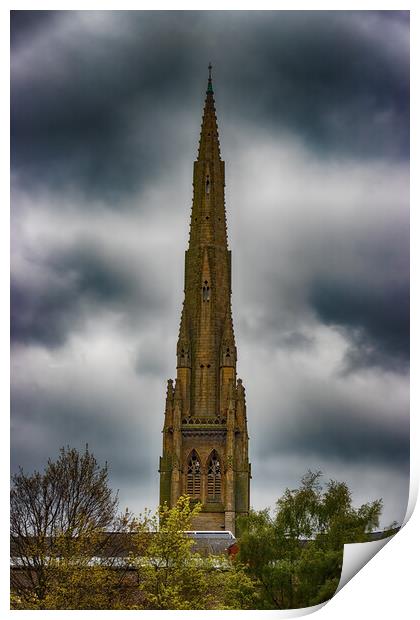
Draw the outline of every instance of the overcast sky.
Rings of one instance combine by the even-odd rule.
[[[383,525],[404,517],[409,477],[408,365],[409,357],[409,23],[408,12],[35,12],[12,13],[12,468],[39,469],[65,444],[81,448],[87,443],[100,462],[109,462],[112,485],[119,490],[121,505],[135,511],[156,507],[166,379],[176,375],[176,349],[192,193],[192,163],[196,156],[209,59],[212,63],[222,156],[226,163],[226,204],[233,273],[233,312],[238,354],[238,372],[246,387],[252,468],[251,503],[255,508],[272,507],[287,485],[294,488],[307,469],[321,469],[326,477],[348,481],[356,504],[384,497]]]

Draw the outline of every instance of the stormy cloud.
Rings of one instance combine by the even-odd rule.
[[[163,292],[155,289],[146,272],[139,277],[128,257],[120,253],[106,253],[102,247],[95,247],[95,240],[90,239],[68,248],[51,248],[46,257],[39,252],[34,256],[28,258],[30,263],[36,262],[36,268],[22,280],[17,279],[12,283],[11,300],[14,311],[14,317],[11,333],[12,341],[25,342],[37,342],[47,346],[58,346],[64,343],[69,333],[81,327],[81,323],[94,312],[104,310],[120,312],[125,323],[131,326],[147,319],[152,314],[156,318],[156,308],[163,308],[165,304]]]
[[[238,370],[246,385],[253,476],[250,500],[255,507],[272,506],[287,485],[294,486],[308,467],[350,482],[357,502],[384,497],[384,524],[403,518],[408,485],[409,242],[409,12],[387,11],[193,11],[13,11],[11,35],[12,323],[12,467],[39,468],[64,445],[90,446],[101,461],[107,460],[122,503],[137,511],[158,502],[158,473],[166,379],[175,374],[175,351],[183,290],[183,264],[188,235],[193,161],[196,157],[208,62],[212,60],[222,155],[226,162],[226,204],[233,273],[233,311],[238,353]]]

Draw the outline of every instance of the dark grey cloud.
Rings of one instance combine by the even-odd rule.
[[[93,240],[79,242],[68,248],[53,248],[45,255],[37,255],[31,258],[38,263],[38,269],[44,270],[45,278],[19,281],[19,277],[11,281],[11,333],[12,343],[39,343],[45,346],[53,347],[62,345],[71,332],[81,328],[85,319],[94,315],[111,311],[122,313],[122,322],[131,327],[145,321],[153,316],[155,318],[164,311],[165,305],[164,292],[157,289],[144,271],[140,276],[138,266],[123,255],[110,255]]]
[[[139,351],[135,364],[135,371],[141,376],[155,376],[161,378],[165,376],[166,366],[160,352],[152,349],[143,350]]]
[[[251,14],[247,18],[247,51],[239,68],[240,78],[238,82],[246,85],[245,109],[249,119],[274,127],[284,126],[302,135],[306,142],[323,156],[335,157],[350,153],[360,157],[370,157],[379,154],[394,157],[408,157],[409,131],[407,121],[409,114],[409,78],[408,49],[398,39],[400,35],[398,22],[391,21],[387,24],[383,13],[317,12],[307,12],[302,16],[295,12],[283,12],[268,16],[260,15],[255,19]],[[390,45],[389,36],[395,38]],[[271,86],[263,88],[268,81]]]
[[[356,266],[344,271],[335,263],[335,253],[326,250],[325,254],[331,262],[330,266],[322,269],[319,264],[311,263],[312,251],[306,247],[298,251],[308,260],[304,276],[297,265],[289,271],[297,276],[293,286],[283,280],[281,264],[277,273],[268,266],[269,259],[258,268],[255,283],[247,293],[252,299],[253,313],[238,312],[238,325],[245,336],[256,342],[265,342],[267,346],[285,350],[292,349],[310,349],[314,343],[313,330],[317,322],[337,330],[349,344],[342,361],[342,373],[351,372],[363,367],[387,369],[406,374],[408,367],[410,352],[410,299],[408,266],[397,266],[400,258],[384,262],[378,254],[363,262],[365,272],[359,273]],[[351,250],[348,254],[349,263],[358,255],[360,248]],[[405,260],[408,247],[408,233],[406,244],[402,249]],[[338,253],[345,248],[338,243]],[[258,310],[259,299],[264,301]],[[337,230],[337,240],[340,234]]]
[[[39,30],[45,29],[46,25],[52,26],[51,22],[54,18],[58,19],[61,14],[57,11],[52,11],[40,10],[34,11],[16,10],[11,12],[11,47],[13,49],[20,45],[25,45],[27,36],[33,36]]]
[[[309,292],[310,302],[323,323],[343,327],[345,336],[351,341],[352,347],[346,356],[347,368],[363,366],[378,366],[406,370],[410,353],[409,296],[409,282],[396,282],[387,290],[376,287],[373,274],[370,286],[355,282],[350,285],[345,281],[314,281]]]
[[[313,277],[307,288],[308,302],[320,320],[325,324],[343,329],[343,334],[350,342],[351,346],[346,356],[346,365],[349,370],[361,366],[389,368],[406,373],[408,365],[410,352],[410,296],[409,273],[409,230],[408,213],[403,210],[398,224],[390,217],[389,230],[381,230],[378,235],[368,229],[364,238],[360,235],[342,245],[337,250],[345,251],[349,267],[345,271],[341,266],[337,269],[334,265]],[[372,228],[376,225],[373,219]]]
[[[115,208],[121,197],[158,177],[179,153],[191,152],[194,139],[185,127],[184,114],[198,121],[199,101],[196,88],[210,53],[216,68],[216,84],[224,110],[224,124],[234,120],[276,131],[286,128],[299,134],[320,156],[337,157],[350,153],[360,157],[408,158],[409,73],[406,23],[397,15],[392,19],[382,13],[324,12],[227,12],[115,12],[105,16],[99,12],[67,12],[41,14],[21,11],[12,13],[12,31],[17,41],[12,48],[12,168],[33,184],[45,182],[70,191],[75,185],[90,196],[99,197]]]
[[[115,489],[119,489],[122,506],[128,505],[132,509],[141,510],[147,501],[153,506],[153,496],[147,493],[145,497],[129,496],[128,490],[139,487],[147,489],[157,468],[157,456],[149,447],[152,433],[158,434],[160,430],[157,423],[146,423],[148,402],[141,384],[134,383],[134,390],[137,386],[137,398],[135,402],[123,394],[121,377],[115,377],[118,382],[117,386],[110,383],[107,388],[103,387],[95,389],[96,377],[89,368],[94,385],[89,390],[87,382],[83,385],[79,379],[73,384],[75,377],[66,376],[70,385],[62,385],[59,371],[52,373],[61,385],[48,390],[42,385],[32,385],[28,382],[22,384],[13,394],[12,403],[15,412],[12,423],[12,454],[11,463],[12,471],[21,466],[27,471],[43,468],[48,458],[55,458],[61,445],[70,445],[82,450],[87,443],[98,460],[103,463],[108,462],[111,483]],[[133,430],[139,418],[143,420],[140,428]],[[124,389],[130,388],[130,380],[125,380]],[[114,418],[118,409],[118,424]]]
[[[393,421],[385,420],[377,413],[373,416],[369,402],[369,396],[367,392],[363,411],[358,403],[346,402],[342,399],[335,402],[331,397],[315,398],[312,391],[301,404],[303,411],[287,411],[288,420],[278,425],[278,431],[265,438],[266,442],[265,450],[284,454],[291,453],[302,458],[317,460],[330,459],[349,464],[362,463],[368,466],[381,464],[387,467],[402,469],[408,472],[409,430],[407,420],[395,427]],[[285,414],[280,404],[278,413],[281,420]],[[291,423],[289,416],[295,419]]]
[[[264,139],[258,142],[249,165],[241,155],[239,168],[235,167],[234,180],[240,173],[240,164],[248,166],[233,191],[233,204],[241,205],[232,227],[236,247],[234,257],[234,275],[240,279],[233,292],[243,297],[237,325],[246,338],[265,343],[267,347],[287,348],[290,334],[299,334],[313,343],[313,331],[318,323],[340,330],[349,345],[342,366],[343,372],[362,367],[377,367],[406,373],[409,356],[409,240],[408,173],[400,165],[372,166],[351,159],[346,162],[321,163],[313,154],[309,157],[289,139],[282,138],[276,148],[264,146]],[[242,312],[244,300],[249,312]]]
[[[72,191],[75,186],[91,197],[100,197],[114,206],[120,198],[164,171],[182,141],[180,136],[174,145],[174,131],[170,124],[187,105],[192,75],[180,68],[188,66],[189,47],[187,40],[172,30],[179,18],[164,17],[160,20],[157,14],[136,12],[123,16],[117,13],[111,23],[104,17],[103,30],[100,23],[93,33],[86,21],[90,16],[70,11],[54,15],[53,26],[49,14],[42,29],[42,19],[37,20],[34,35],[26,30],[28,48],[34,52],[28,59],[17,45],[15,52],[15,69],[12,73],[11,133],[12,137],[12,165],[18,172],[23,169],[33,183],[43,182]],[[172,118],[162,119],[162,109],[170,100],[172,104]],[[164,150],[161,141],[166,129],[168,134]],[[160,46],[153,45],[159,30]],[[30,98],[30,108],[25,104]]]

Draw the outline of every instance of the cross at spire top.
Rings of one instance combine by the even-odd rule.
[[[208,69],[209,73],[208,78],[208,82],[207,93],[211,93],[213,92],[212,83],[212,66],[211,62],[209,62]]]

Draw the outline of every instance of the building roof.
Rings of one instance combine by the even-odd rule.
[[[213,555],[228,555],[228,550],[237,540],[230,531],[189,531],[184,533],[195,541],[192,546],[192,551],[204,556]],[[95,553],[96,557],[109,558],[124,558],[128,557],[130,553],[138,552],[139,548],[138,543],[135,539],[136,534],[114,532],[103,534],[103,540],[98,543]],[[19,551],[17,543],[12,538],[10,552],[11,558],[15,558],[19,556]],[[144,534],[145,544],[154,534],[154,532],[148,532]],[[51,552],[54,553],[51,539],[47,541],[51,547]]]

